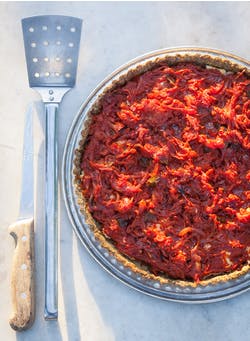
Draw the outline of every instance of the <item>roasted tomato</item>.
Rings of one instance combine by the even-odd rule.
[[[90,211],[107,237],[111,238],[120,252],[147,265],[154,274],[164,274],[172,278],[198,282],[209,277],[239,269],[250,260],[250,109],[249,89],[250,81],[243,71],[238,73],[222,72],[218,69],[189,63],[180,63],[170,67],[165,64],[159,65],[130,80],[124,85],[111,90],[103,96],[99,113],[93,116],[83,153],[81,166],[82,170],[81,184],[83,194],[87,200]]]

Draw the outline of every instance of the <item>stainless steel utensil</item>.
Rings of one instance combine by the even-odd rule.
[[[22,25],[27,67],[30,87],[39,92],[45,105],[46,119],[46,136],[45,140],[46,156],[45,164],[46,180],[45,211],[45,230],[46,232],[45,241],[45,307],[44,316],[46,320],[57,319],[58,314],[57,301],[57,193],[58,189],[57,185],[58,179],[57,154],[57,113],[59,105],[64,95],[75,85],[79,47],[81,32],[82,20],[77,18],[65,16],[51,15],[38,16],[22,19]]]
[[[12,224],[9,228],[10,234],[14,237],[16,244],[13,260],[13,263],[11,277],[11,294],[12,298],[13,314],[9,321],[11,326],[14,330],[21,331],[27,329],[33,324],[35,313],[34,276],[34,212],[33,208],[34,204],[34,198],[33,191],[34,187],[33,180],[33,127],[32,106],[30,106],[27,112],[24,134],[23,151],[22,180],[22,187],[20,204],[19,219],[16,223]]]

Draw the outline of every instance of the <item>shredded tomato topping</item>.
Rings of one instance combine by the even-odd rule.
[[[82,170],[81,187],[90,211],[105,235],[113,241],[119,252],[148,266],[154,274],[164,274],[175,279],[199,281],[216,275],[231,272],[248,263],[250,259],[250,81],[244,72],[232,73],[190,63],[180,63],[172,67],[162,64],[132,79],[125,84],[108,92],[101,100],[101,110],[93,118],[85,145],[81,165]]]

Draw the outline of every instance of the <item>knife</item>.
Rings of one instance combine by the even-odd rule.
[[[14,238],[16,246],[14,252],[11,275],[11,286],[12,310],[12,315],[9,322],[11,327],[15,330],[20,331],[27,329],[33,324],[35,315],[34,281],[34,199],[33,190],[34,192],[33,173],[33,108],[30,104],[26,115],[23,148],[22,175],[22,182],[21,197],[19,215],[19,219],[13,224],[9,226],[9,232]]]

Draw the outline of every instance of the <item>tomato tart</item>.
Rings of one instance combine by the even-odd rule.
[[[224,280],[249,270],[250,258],[250,84],[249,71],[225,60],[208,56],[168,56],[136,67],[111,85],[98,99],[89,114],[88,124],[83,128],[82,139],[75,158],[75,187],[83,212],[90,219],[97,238],[118,258],[131,265],[135,271],[157,278],[193,283],[207,283],[219,277]]]

